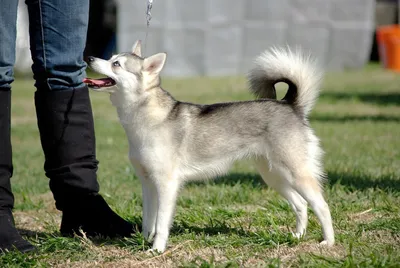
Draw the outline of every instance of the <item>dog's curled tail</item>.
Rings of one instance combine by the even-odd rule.
[[[283,100],[290,104],[305,117],[306,117],[311,110],[318,96],[323,74],[318,67],[316,61],[309,55],[304,55],[300,49],[293,51],[289,48],[285,49],[275,47],[266,51],[256,58],[255,65],[249,72],[248,77],[251,91],[259,98],[269,98],[276,99],[275,83],[284,82],[288,84],[288,90]]]

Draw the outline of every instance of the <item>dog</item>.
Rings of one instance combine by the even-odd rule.
[[[320,147],[318,139],[311,128],[307,117],[318,97],[323,74],[314,59],[303,54],[300,49],[293,51],[289,48],[272,48],[262,53],[255,59],[254,66],[248,73],[249,88],[256,96],[256,100],[201,105],[178,101],[161,86],[160,74],[166,61],[166,53],[159,53],[145,58],[141,56],[141,43],[139,39],[132,47],[132,51],[112,56],[109,60],[92,57],[88,57],[88,66],[96,72],[107,77],[103,79],[93,79],[87,78],[83,81],[94,91],[109,92],[111,102],[116,108],[120,122],[125,130],[129,143],[129,158],[141,182],[143,194],[143,221],[142,232],[145,238],[153,242],[151,251],[165,252],[179,188],[187,181],[212,178],[227,172],[235,160],[252,159],[264,182],[287,199],[296,216],[296,231],[293,235],[300,238],[305,234],[308,220],[306,205],[310,204],[322,227],[323,237],[322,245],[330,246],[334,244],[334,231],[329,207],[324,198],[322,186],[325,178],[322,162],[323,151]],[[288,91],[282,100],[276,100],[275,85],[278,81],[288,83]]]

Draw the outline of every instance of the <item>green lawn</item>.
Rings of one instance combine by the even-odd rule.
[[[279,266],[290,267],[399,267],[400,257],[400,75],[381,70],[378,66],[369,66],[361,71],[348,71],[344,73],[330,73],[326,77],[321,96],[311,116],[311,124],[320,138],[325,152],[325,165],[329,178],[325,193],[334,221],[337,244],[329,249],[317,246],[322,232],[315,216],[311,213],[307,236],[299,242],[289,235],[295,226],[295,217],[285,200],[267,187],[249,163],[245,162],[237,163],[228,175],[213,182],[191,184],[186,186],[180,195],[168,251],[159,257],[144,253],[150,247],[140,234],[128,239],[111,240],[103,239],[62,238],[58,231],[61,213],[55,209],[43,168],[43,157],[39,141],[33,102],[34,89],[32,80],[17,80],[14,85],[12,134],[15,172],[12,182],[16,200],[15,211],[16,223],[26,237],[40,249],[36,255],[25,255],[10,253],[0,256],[0,267],[56,266],[61,267],[196,267]],[[92,99],[96,128],[101,192],[113,208],[124,217],[137,223],[141,223],[141,187],[127,158],[127,140],[107,95],[92,92]],[[180,100],[202,103],[253,99],[246,89],[245,78],[232,78],[164,79],[163,86]]]

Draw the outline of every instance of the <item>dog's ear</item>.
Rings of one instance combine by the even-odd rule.
[[[141,57],[141,40],[137,40],[133,46],[132,47],[132,54],[134,54],[140,57]]]
[[[143,71],[148,73],[151,74],[157,74],[162,70],[166,60],[166,53],[159,53],[157,54],[156,54],[144,59],[143,66]]]

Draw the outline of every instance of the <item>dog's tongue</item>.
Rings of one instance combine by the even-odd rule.
[[[111,78],[103,78],[99,79],[85,78],[83,81],[84,83],[101,87],[114,82]]]

